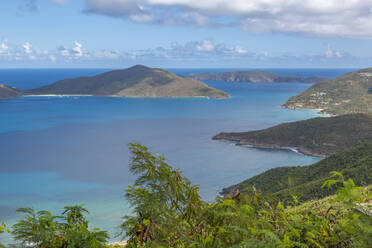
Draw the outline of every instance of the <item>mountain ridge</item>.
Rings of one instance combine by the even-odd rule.
[[[334,79],[323,81],[313,85],[303,92],[287,100],[287,102],[282,105],[282,107],[292,109],[317,109],[324,113],[335,115],[354,113],[364,113],[372,110],[372,68],[367,68],[348,73]]]
[[[302,77],[290,75],[282,76],[272,72],[263,70],[248,70],[246,71],[238,71],[214,73],[204,72],[196,74],[189,74],[188,77],[204,81],[213,81],[236,82],[251,82],[255,83],[262,82],[296,82],[309,83],[320,82],[329,78],[316,76],[310,77]]]
[[[55,83],[38,88],[24,91],[29,95],[46,95],[50,94],[63,95],[84,95],[107,96],[136,97],[200,97],[225,98],[229,97],[229,94],[211,87],[200,81],[179,76],[164,70],[156,68],[151,68],[141,65],[136,65],[126,69],[109,71],[94,76],[73,78],[61,80]]]
[[[4,100],[8,99],[15,98],[23,96],[23,92],[20,90],[13,87],[8,86],[4,84],[0,84],[0,100]]]

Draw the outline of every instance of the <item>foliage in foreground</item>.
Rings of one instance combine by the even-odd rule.
[[[372,247],[372,220],[370,216],[362,214],[354,210],[358,208],[359,204],[371,198],[370,191],[356,186],[351,179],[345,181],[342,175],[335,173],[339,178],[326,181],[323,186],[331,186],[335,184],[343,185],[337,192],[335,197],[325,199],[321,202],[315,202],[310,205],[301,205],[297,206],[295,197],[293,206],[283,206],[281,202],[268,203],[253,186],[251,194],[241,194],[237,190],[233,196],[218,197],[214,203],[206,203],[201,200],[198,191],[198,187],[193,185],[177,170],[168,165],[164,157],[152,155],[147,148],[138,144],[130,144],[130,149],[133,155],[130,169],[138,178],[133,186],[130,186],[125,195],[134,208],[134,216],[127,216],[122,226],[128,239],[128,247],[247,247]]]
[[[178,170],[171,167],[163,156],[153,156],[146,147],[138,144],[129,144],[133,156],[130,168],[132,173],[138,176],[135,184],[129,187],[126,193],[126,197],[133,207],[133,216],[126,216],[122,228],[128,241],[127,248],[144,247],[203,247],[207,248],[232,247],[335,247],[372,247],[372,211],[361,204],[372,201],[371,187],[356,187],[352,179],[345,180],[341,173],[333,172],[333,177],[323,183],[322,188],[328,188],[341,184],[335,195],[321,200],[307,202],[300,205],[295,196],[289,206],[277,201],[268,202],[254,186],[248,194],[237,191],[231,196],[219,197],[212,203],[207,203],[201,200],[198,186],[191,185],[190,181]],[[37,212],[29,208],[17,210],[26,216],[13,226],[12,234],[22,247],[49,248],[86,248],[119,247],[106,245],[108,237],[106,232],[98,229],[91,230],[84,215],[89,212],[81,206],[66,207],[61,217],[46,211]],[[0,234],[7,230],[5,225],[0,225]]]
[[[9,230],[8,230],[5,223],[1,223],[3,224],[0,224],[0,236],[2,233],[9,232]],[[1,242],[0,241],[0,248],[6,247],[2,244],[1,245]]]
[[[89,212],[81,206],[72,206],[70,207],[65,207],[62,216],[54,216],[51,212],[45,211],[36,212],[30,208],[26,208],[18,209],[18,212],[22,213],[26,216],[13,226],[13,230],[12,233],[16,241],[20,241],[25,247],[46,248],[97,248],[104,247],[108,237],[107,233],[98,229],[88,230],[88,222],[84,215]]]

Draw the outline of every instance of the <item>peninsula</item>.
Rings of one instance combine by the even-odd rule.
[[[237,145],[248,145],[261,148],[293,148],[304,154],[319,157],[326,157],[335,153],[348,149],[366,142],[372,142],[372,113],[358,114],[350,114],[332,117],[320,117],[307,120],[281,124],[270,128],[256,131],[227,133],[220,133],[212,138],[216,140],[228,140],[236,142]]]
[[[335,193],[336,186],[330,189],[322,189],[321,187],[324,181],[331,178],[330,171],[336,171],[342,173],[347,178],[354,178],[357,186],[366,186],[372,183],[372,143],[365,143],[349,150],[337,153],[312,165],[307,166],[283,167],[274,168],[260,174],[235,185],[229,187],[222,190],[221,194],[226,195],[238,189],[243,192],[252,188],[252,185],[263,194],[267,196],[269,195],[282,201],[293,201],[292,195],[295,195],[299,201],[305,201],[322,198]]]
[[[151,68],[141,65],[137,65],[127,69],[110,71],[90,77],[82,77],[70,79],[65,79],[49,85],[38,88],[25,91],[27,95],[83,95],[106,96],[135,97],[197,97],[226,98],[230,95],[218,89],[213,88],[198,80],[179,76],[164,70],[155,68]]]
[[[19,90],[15,88],[2,84],[0,84],[0,100],[2,100],[14,98],[21,97],[23,95],[22,91]]]
[[[332,80],[327,80],[313,85],[308,89],[299,95],[292,97],[284,104],[281,106],[291,109],[319,109],[324,113],[335,115],[350,113],[360,113],[367,112],[372,110],[372,68],[368,68],[345,74]]]
[[[237,71],[216,73],[212,73],[206,72],[195,74],[189,74],[188,77],[199,80],[206,81],[213,81],[236,82],[251,82],[255,83],[262,82],[291,82],[312,83],[319,82],[327,79],[328,78],[318,76],[312,77],[300,77],[291,75],[283,76],[268,71],[260,70],[251,70],[249,71]]]

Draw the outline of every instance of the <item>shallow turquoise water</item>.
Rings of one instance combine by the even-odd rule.
[[[15,208],[32,206],[37,209],[47,209],[59,214],[65,205],[84,203],[91,213],[90,217],[94,225],[109,230],[112,235],[118,232],[120,217],[131,212],[123,197],[125,188],[135,180],[129,173],[127,165],[130,157],[126,147],[127,143],[137,141],[149,146],[153,151],[165,155],[173,165],[181,169],[192,182],[200,185],[201,194],[205,200],[211,201],[222,188],[236,183],[273,167],[291,165],[302,165],[314,163],[320,159],[302,155],[288,150],[262,149],[238,147],[228,142],[210,140],[212,136],[222,131],[244,131],[265,128],[279,123],[305,119],[317,116],[316,111],[295,111],[279,108],[289,97],[306,89],[309,84],[282,83],[278,84],[266,83],[256,84],[209,82],[210,85],[228,92],[233,96],[229,99],[219,100],[198,98],[170,99],[115,98],[103,97],[25,97],[0,102],[0,219],[12,224],[18,217],[15,212]],[[26,88],[26,78],[16,78],[12,85]],[[54,78],[63,77],[63,72],[57,75],[49,72]],[[45,76],[40,78],[46,82],[48,77],[41,72],[37,72]],[[336,76],[338,72],[331,71],[327,73]],[[177,71],[182,74],[189,70]],[[0,81],[2,76],[0,69]]]

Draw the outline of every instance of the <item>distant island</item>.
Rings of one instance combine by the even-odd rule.
[[[62,80],[55,83],[38,88],[24,91],[28,95],[82,95],[105,96],[136,97],[198,97],[225,98],[229,97],[229,94],[209,86],[201,81],[184,77],[178,76],[170,72],[161,69],[151,68],[141,65],[137,65],[127,69],[110,71],[90,77],[82,77]]]
[[[368,68],[345,74],[332,80],[323,81],[312,86],[302,93],[289,99],[283,106],[283,107],[291,109],[318,109],[325,113],[336,115],[350,113],[360,113],[367,112],[372,110],[372,68]]]
[[[312,165],[307,166],[281,167],[274,168],[244,181],[238,184],[226,188],[222,190],[221,194],[226,195],[238,189],[243,192],[250,189],[253,186],[263,194],[267,196],[271,196],[282,201],[293,201],[292,195],[295,195],[299,201],[305,201],[322,198],[335,193],[336,188],[328,189],[320,189],[324,181],[331,178],[330,171],[337,171],[343,174],[347,178],[355,178],[355,183],[359,186],[366,186],[372,183],[372,143],[366,143],[346,151],[340,152]]]
[[[326,157],[335,153],[348,149],[366,142],[372,142],[372,113],[361,114],[351,114],[332,117],[320,117],[307,120],[281,124],[270,128],[256,131],[227,133],[220,133],[212,138],[216,140],[228,140],[236,142],[239,145],[248,145],[256,147],[269,148],[293,148],[304,154],[319,157]]]
[[[260,70],[251,70],[249,71],[238,71],[215,73],[204,72],[196,74],[189,74],[188,77],[191,78],[204,81],[212,81],[235,82],[251,82],[255,83],[262,82],[289,82],[312,83],[318,82],[329,79],[325,77],[314,76],[316,77],[301,77],[290,75],[286,76],[282,76],[268,71]]]
[[[0,100],[11,99],[11,98],[15,98],[23,96],[23,92],[13,87],[8,86],[3,84],[0,84]]]

